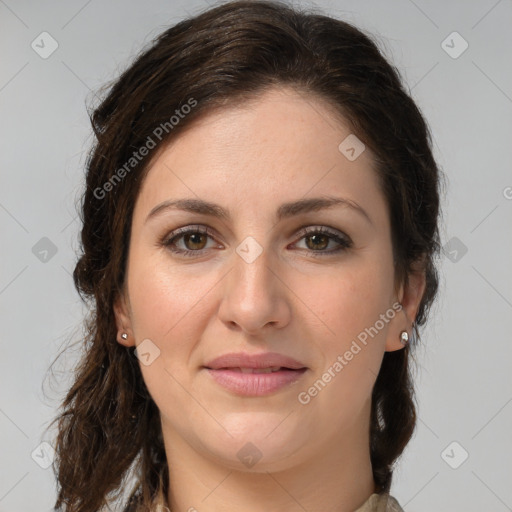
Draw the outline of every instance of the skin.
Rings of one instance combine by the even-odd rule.
[[[240,510],[251,512],[318,510],[324,512],[353,512],[375,491],[370,462],[369,433],[371,394],[385,351],[402,350],[399,333],[411,329],[426,283],[421,271],[411,276],[407,286],[395,283],[388,206],[378,186],[369,148],[350,162],[337,147],[351,133],[347,125],[331,115],[332,109],[321,100],[284,87],[270,89],[253,101],[212,113],[194,123],[154,159],[137,198],[132,222],[125,291],[115,303],[119,343],[132,347],[149,338],[161,354],[141,370],[149,392],[159,408],[170,475],[169,507],[173,511],[221,512]],[[219,386],[202,367],[211,359],[227,352],[259,353],[272,350],[295,358],[309,368],[299,381],[264,397],[240,397]],[[403,307],[320,392],[304,405],[297,399],[299,392],[308,390],[366,328],[370,327],[399,300]],[[366,211],[370,221],[351,207],[339,206],[275,221],[275,211],[284,202],[335,195],[353,201]],[[198,198],[216,203],[231,211],[231,221],[178,210],[162,211],[146,221],[149,212],[163,201],[181,198]],[[176,255],[162,243],[177,227],[208,226],[215,235],[175,239],[175,247],[201,252],[191,257]],[[330,227],[351,238],[353,247],[328,254],[340,245],[333,239],[303,235],[302,227]],[[264,250],[251,264],[238,255],[235,249],[250,235]],[[263,455],[254,466],[246,467],[236,453],[250,441]]]

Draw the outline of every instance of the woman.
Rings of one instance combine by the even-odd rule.
[[[74,271],[75,286],[91,306],[84,355],[58,419],[57,457],[59,492],[55,509],[76,512],[103,510],[117,501],[122,510],[221,511],[401,511],[399,503],[389,495],[394,464],[412,436],[416,419],[409,360],[439,286],[434,260],[438,253],[439,171],[432,155],[429,130],[416,105],[403,88],[399,76],[368,36],[345,22],[271,2],[240,1],[222,4],[164,31],[115,82],[90,119],[97,139],[87,163],[86,188],[82,204],[82,253]]]

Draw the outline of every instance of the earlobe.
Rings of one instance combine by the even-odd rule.
[[[408,345],[410,341],[411,337],[412,329],[412,325],[408,328],[404,328],[401,330],[396,326],[399,324],[391,324],[388,334],[386,342],[385,351],[390,352],[396,351],[402,349]]]
[[[391,322],[386,343],[386,351],[393,351],[402,349],[409,343],[412,336],[412,332],[421,301],[423,297],[426,287],[426,276],[424,271],[416,269],[407,275],[407,282],[402,285],[399,292],[398,299],[401,306],[400,310]]]
[[[120,294],[116,299],[113,306],[116,323],[117,333],[116,340],[121,344],[128,347],[135,346],[135,340],[133,334],[129,312],[124,296]]]

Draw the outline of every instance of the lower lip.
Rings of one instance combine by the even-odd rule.
[[[261,396],[270,394],[298,380],[305,373],[306,368],[295,370],[281,370],[269,373],[243,373],[237,370],[225,369],[214,369],[206,368],[215,381],[222,386],[238,395],[249,396]]]

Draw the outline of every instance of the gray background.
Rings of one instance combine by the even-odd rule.
[[[418,429],[396,471],[392,492],[407,512],[482,512],[512,510],[512,383],[511,370],[512,269],[512,175],[511,171],[512,99],[512,71],[509,59],[512,48],[512,4],[511,0],[447,1],[406,0],[380,1],[318,0],[316,6],[377,35],[387,56],[398,66],[433,131],[436,155],[447,176],[442,235],[447,250],[441,261],[441,292],[420,351],[417,384],[419,407]],[[0,169],[1,175],[0,202],[1,255],[0,270],[0,433],[0,512],[51,511],[55,496],[53,469],[40,467],[51,460],[51,450],[41,442],[53,440],[46,429],[69,382],[69,373],[77,354],[73,349],[54,368],[54,378],[44,379],[50,363],[69,340],[78,340],[83,310],[71,280],[79,226],[74,203],[80,192],[85,156],[92,140],[84,101],[93,99],[94,91],[122,71],[136,51],[171,24],[208,6],[207,1],[44,1],[0,0]],[[49,37],[39,35],[46,30],[58,43],[58,49],[45,60],[31,47],[31,43],[51,49]],[[464,41],[446,37],[456,30],[470,46],[459,56]]]

